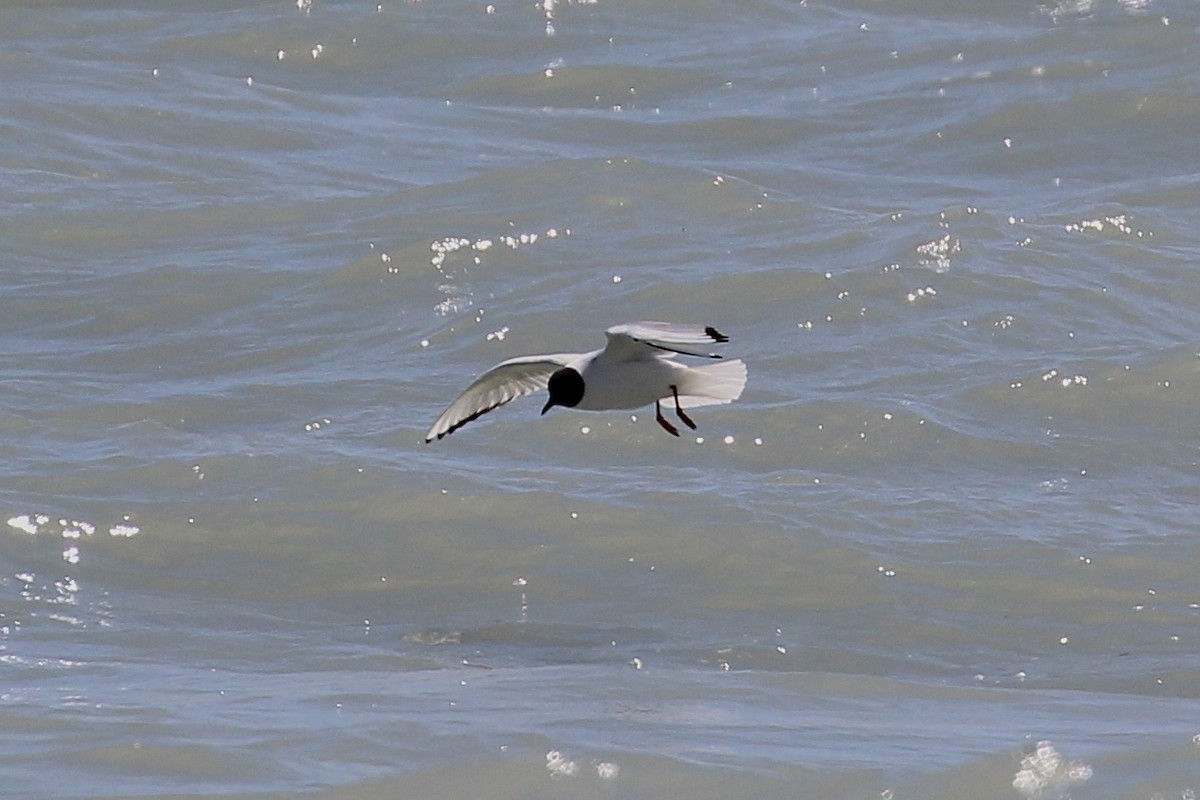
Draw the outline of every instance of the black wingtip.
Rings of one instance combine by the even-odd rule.
[[[710,326],[705,326],[705,334],[712,338],[715,342],[722,343],[729,341],[730,338],[721,333],[714,327]]]
[[[437,433],[436,435],[428,436],[424,439],[426,444],[430,443],[436,440],[439,441],[443,439],[463,424],[465,424],[465,422],[450,428],[450,429],[446,431]]]

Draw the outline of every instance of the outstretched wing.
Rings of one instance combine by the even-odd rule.
[[[551,375],[571,361],[574,354],[557,354],[515,357],[502,362],[483,373],[439,416],[426,435],[426,442],[440,439],[487,412],[518,398],[532,393],[546,387]]]
[[[721,358],[721,356],[699,348],[703,346],[727,342],[728,338],[711,326],[691,325],[649,321],[614,325],[606,331],[608,342],[605,353],[627,359],[644,358],[654,354],[654,350],[670,353],[712,358]]]

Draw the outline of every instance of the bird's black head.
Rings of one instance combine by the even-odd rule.
[[[575,407],[583,399],[585,387],[583,378],[577,370],[568,367],[560,369],[551,375],[548,384],[549,399],[543,409],[542,414],[546,413],[550,408],[556,405],[567,407]]]

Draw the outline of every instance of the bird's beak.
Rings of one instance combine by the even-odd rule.
[[[543,415],[552,408],[556,404],[552,397],[545,405],[540,413]]]

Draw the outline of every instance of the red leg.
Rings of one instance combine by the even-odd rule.
[[[656,420],[669,434],[678,437],[679,433],[677,429],[663,417],[659,402],[656,400]]]
[[[695,431],[698,427],[687,414],[685,414],[679,404],[679,400],[677,386],[671,384],[671,387],[675,402],[675,411],[678,417],[688,426]]]

